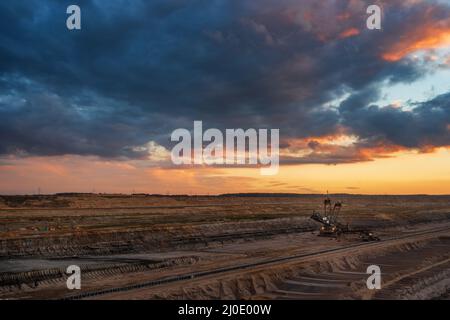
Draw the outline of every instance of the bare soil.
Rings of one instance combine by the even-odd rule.
[[[317,236],[318,225],[309,218],[313,210],[321,210],[322,197],[317,195],[248,197],[240,196],[194,197],[180,196],[63,194],[52,196],[0,196],[0,298],[13,299],[61,298],[112,288],[121,288],[147,281],[234,266],[301,254],[311,254],[332,248],[342,248],[360,242],[356,237],[346,236],[336,239]],[[314,256],[309,259],[275,264],[261,268],[252,268],[122,292],[98,295],[98,299],[256,299],[433,299],[445,299],[448,295],[450,234],[447,230],[397,241],[385,241],[376,247],[362,248],[345,253]],[[450,226],[450,196],[362,196],[336,195],[332,199],[343,201],[344,205],[340,220],[354,228],[371,228],[382,240],[402,235],[413,235],[418,231]],[[365,284],[366,269],[369,264],[379,264],[383,271],[384,290],[376,291],[368,290]],[[66,267],[74,263],[82,268],[82,290],[69,291],[66,287]]]

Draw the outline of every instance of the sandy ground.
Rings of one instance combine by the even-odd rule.
[[[360,242],[354,235],[334,239],[317,236],[317,224],[308,218],[314,208],[320,211],[322,198],[318,196],[246,198],[238,197],[164,197],[105,195],[64,195],[55,197],[8,199],[0,198],[0,298],[9,299],[63,298],[82,293],[114,288],[120,288],[153,280],[257,262],[300,254],[314,254],[323,250],[347,247]],[[448,226],[450,221],[450,197],[402,197],[338,196],[345,206],[340,220],[353,226],[371,227],[381,239],[387,239],[401,235],[414,235],[407,239],[383,242],[376,246],[353,249],[349,251],[325,254],[252,268],[221,273],[199,279],[191,279],[139,289],[100,295],[96,299],[368,299],[415,299],[446,298],[448,293],[450,238],[449,229],[415,237],[416,232]],[[369,264],[381,265],[383,278],[383,290],[369,291],[365,284],[367,278],[366,269]],[[82,290],[71,291],[67,289],[65,269],[73,263],[82,268]]]

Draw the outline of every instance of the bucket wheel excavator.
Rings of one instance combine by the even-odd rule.
[[[321,224],[319,231],[319,236],[332,237],[337,238],[343,234],[357,234],[362,241],[377,241],[381,240],[377,237],[370,231],[366,229],[350,229],[348,223],[344,224],[340,223],[338,219],[342,206],[342,202],[338,201],[333,204],[327,193],[326,197],[323,204],[323,214],[317,211],[313,211],[313,213],[310,218]]]

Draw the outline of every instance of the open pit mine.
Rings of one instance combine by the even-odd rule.
[[[322,195],[239,194],[216,196],[162,196],[154,195],[59,194],[28,196],[0,196],[0,299],[373,299],[450,299],[450,196],[372,196],[330,195],[324,199]],[[69,288],[68,283],[72,274],[67,272],[69,266],[78,266],[80,271],[80,289]],[[379,267],[380,287],[375,289],[368,286],[369,266]]]

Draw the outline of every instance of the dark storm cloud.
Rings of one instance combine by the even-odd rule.
[[[181,1],[177,0],[145,1],[76,1],[82,9],[82,30],[69,32],[65,27],[66,7],[74,1],[9,1],[0,3],[0,153],[57,154],[90,154],[108,157],[142,157],[132,147],[154,140],[168,147],[170,131],[181,126],[191,128],[193,119],[203,120],[205,126],[222,128],[251,127],[281,128],[282,139],[329,135],[334,134],[343,124],[365,139],[376,137],[407,146],[416,146],[423,142],[439,145],[448,141],[431,134],[426,124],[437,123],[442,113],[429,111],[427,103],[410,112],[367,106],[377,98],[378,91],[373,89],[383,81],[392,83],[413,81],[427,72],[426,67],[408,60],[392,62],[381,59],[381,53],[410,28],[401,22],[415,21],[419,27],[423,10],[430,4],[402,7],[401,1],[391,1],[384,27],[389,32],[370,32],[365,29],[365,7],[354,6],[359,1],[331,1],[318,5],[316,1],[243,1],[211,0]],[[392,116],[389,123],[412,121],[419,127],[416,140],[412,141],[379,122]],[[327,107],[323,105],[347,93],[351,96],[339,106]],[[360,29],[360,36],[342,39],[341,33],[351,27]],[[442,6],[434,19],[440,19],[450,12],[448,7]],[[351,155],[338,155],[337,161],[351,161]],[[336,18],[349,12],[350,18],[343,20]]]
[[[359,100],[353,101],[346,101],[341,104],[343,111],[343,123],[347,126],[364,141],[361,145],[368,147],[382,143],[387,144],[391,144],[411,148],[429,148],[435,146],[445,146],[450,145],[450,132],[449,128],[450,120],[450,92],[439,96],[429,101],[423,103],[419,103],[415,108],[410,111],[403,111],[397,108],[391,106],[381,107],[374,105],[358,104]],[[349,105],[356,108],[352,112],[348,112]]]
[[[2,124],[0,128],[0,135],[2,139],[0,153],[10,153],[48,155],[73,154],[88,155],[94,154],[106,157],[127,156],[139,157],[144,155],[125,147],[139,143],[143,144],[148,141],[140,137],[145,130],[145,124],[150,128],[155,124],[138,113],[131,114],[127,111],[116,109],[112,113],[109,108],[113,102],[108,101],[96,100],[97,104],[96,109],[105,106],[103,110],[87,113],[82,110],[91,106],[84,106],[62,99],[58,96],[46,93],[28,92],[17,97],[11,96],[0,103],[0,112]],[[134,129],[140,127],[139,133]],[[151,134],[150,130],[147,130],[147,135]]]

